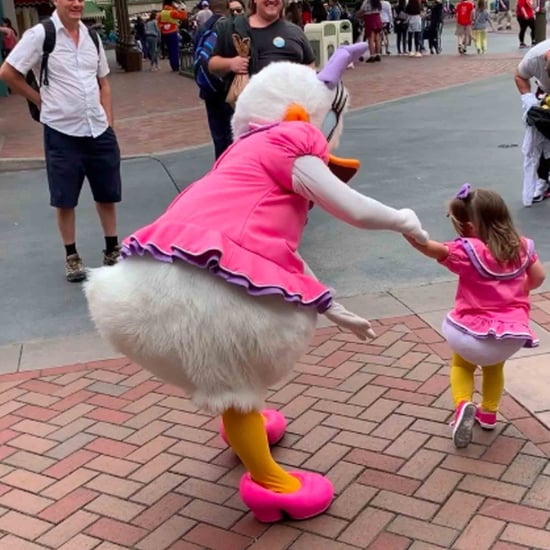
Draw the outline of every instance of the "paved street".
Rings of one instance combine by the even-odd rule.
[[[41,165],[40,127],[28,121],[19,97],[0,101],[0,359],[0,550],[312,550],[428,550],[446,548],[465,550],[550,549],[550,385],[546,371],[550,360],[550,281],[534,296],[532,318],[542,346],[520,352],[506,367],[506,391],[496,432],[475,431],[474,442],[463,452],[453,448],[448,425],[452,409],[448,387],[448,349],[439,332],[442,318],[452,303],[456,283],[452,276],[408,247],[398,234],[354,230],[313,209],[301,251],[319,277],[336,288],[345,306],[374,320],[377,339],[365,344],[321,320],[314,342],[289,379],[271,390],[267,405],[282,410],[289,422],[287,433],[273,454],[284,466],[322,472],[333,481],[338,495],[327,513],[312,520],[268,526],[257,523],[241,503],[236,489],[243,468],[218,436],[218,420],[195,410],[185,396],[117,355],[96,335],[89,322],[80,286],[67,284],[62,277],[62,257],[42,170],[2,171],[27,159]],[[357,109],[348,115],[340,154],[359,157],[363,168],[352,184],[362,192],[394,206],[413,208],[436,239],[452,238],[444,205],[464,181],[497,189],[506,198],[524,234],[534,238],[542,261],[550,261],[547,233],[548,202],[526,209],[521,206],[520,105],[510,76],[519,58],[514,34],[489,35],[490,55],[457,57],[451,32],[444,36],[445,55],[421,59],[390,58],[379,64],[359,66],[345,75]],[[120,211],[121,236],[160,214],[177,192],[208,170],[212,156],[210,146],[179,150],[208,141],[204,115],[192,81],[165,72],[113,75],[119,134],[124,154],[144,156],[123,161],[124,201]],[[102,239],[88,191],[78,211],[78,246],[88,265],[99,265]]]
[[[142,155],[176,150],[209,142],[203,104],[199,99],[194,81],[169,71],[167,61],[163,61],[160,73],[143,72],[126,74],[115,68],[113,52],[109,52],[113,69],[111,80],[117,132],[123,155]],[[345,80],[351,91],[353,107],[360,107],[489,77],[511,72],[518,62],[517,38],[509,33],[490,34],[490,53],[483,57],[472,55],[463,58],[455,54],[455,44],[451,26],[447,27],[443,44],[446,52],[452,55],[430,56],[423,59],[393,58],[376,65],[361,64],[353,71],[348,71]],[[20,97],[1,98],[0,121],[0,170],[7,165],[7,159],[39,159],[43,157],[40,126],[30,119],[25,102]]]

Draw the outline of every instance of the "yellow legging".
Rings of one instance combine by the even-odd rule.
[[[477,366],[467,361],[457,354],[453,353],[451,361],[450,377],[451,391],[455,407],[462,401],[472,401],[474,390],[474,374]],[[504,377],[503,372],[504,362],[496,364],[482,367],[482,398],[481,407],[484,411],[497,413],[504,388]]]
[[[476,47],[477,50],[483,52],[487,51],[487,30],[474,30],[473,35]]]
[[[255,482],[272,491],[280,493],[288,493],[297,491],[301,486],[299,480],[282,469],[272,458],[266,433],[264,419],[260,412],[242,413],[231,408],[223,414],[223,421],[227,439],[235,452],[239,457]]]

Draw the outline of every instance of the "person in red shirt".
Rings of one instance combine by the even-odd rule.
[[[535,43],[535,13],[532,0],[518,0],[516,10],[516,15],[520,30],[519,31],[519,36],[520,48],[526,48],[527,46],[524,41],[527,28],[529,28],[531,33],[531,42],[533,46]]]
[[[455,6],[456,22],[456,29],[455,33],[457,40],[458,50],[459,54],[465,54],[469,45],[470,45],[472,38],[472,25],[474,9],[474,4],[469,0],[462,0]]]

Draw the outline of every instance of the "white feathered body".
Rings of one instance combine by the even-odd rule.
[[[132,256],[112,266],[92,270],[85,285],[85,291],[92,319],[100,333],[119,351],[159,378],[185,390],[196,406],[216,415],[231,407],[246,411],[261,409],[269,387],[283,379],[305,351],[314,331],[317,313],[314,308],[307,308],[290,303],[278,296],[251,296],[242,288],[227,282],[205,270],[180,261],[164,263],[147,256]]]

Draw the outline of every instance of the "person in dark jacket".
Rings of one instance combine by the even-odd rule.
[[[435,0],[430,7],[429,18],[429,24],[426,32],[428,40],[431,55],[435,53],[440,54],[441,50],[440,38],[443,25],[443,5],[441,0]]]

